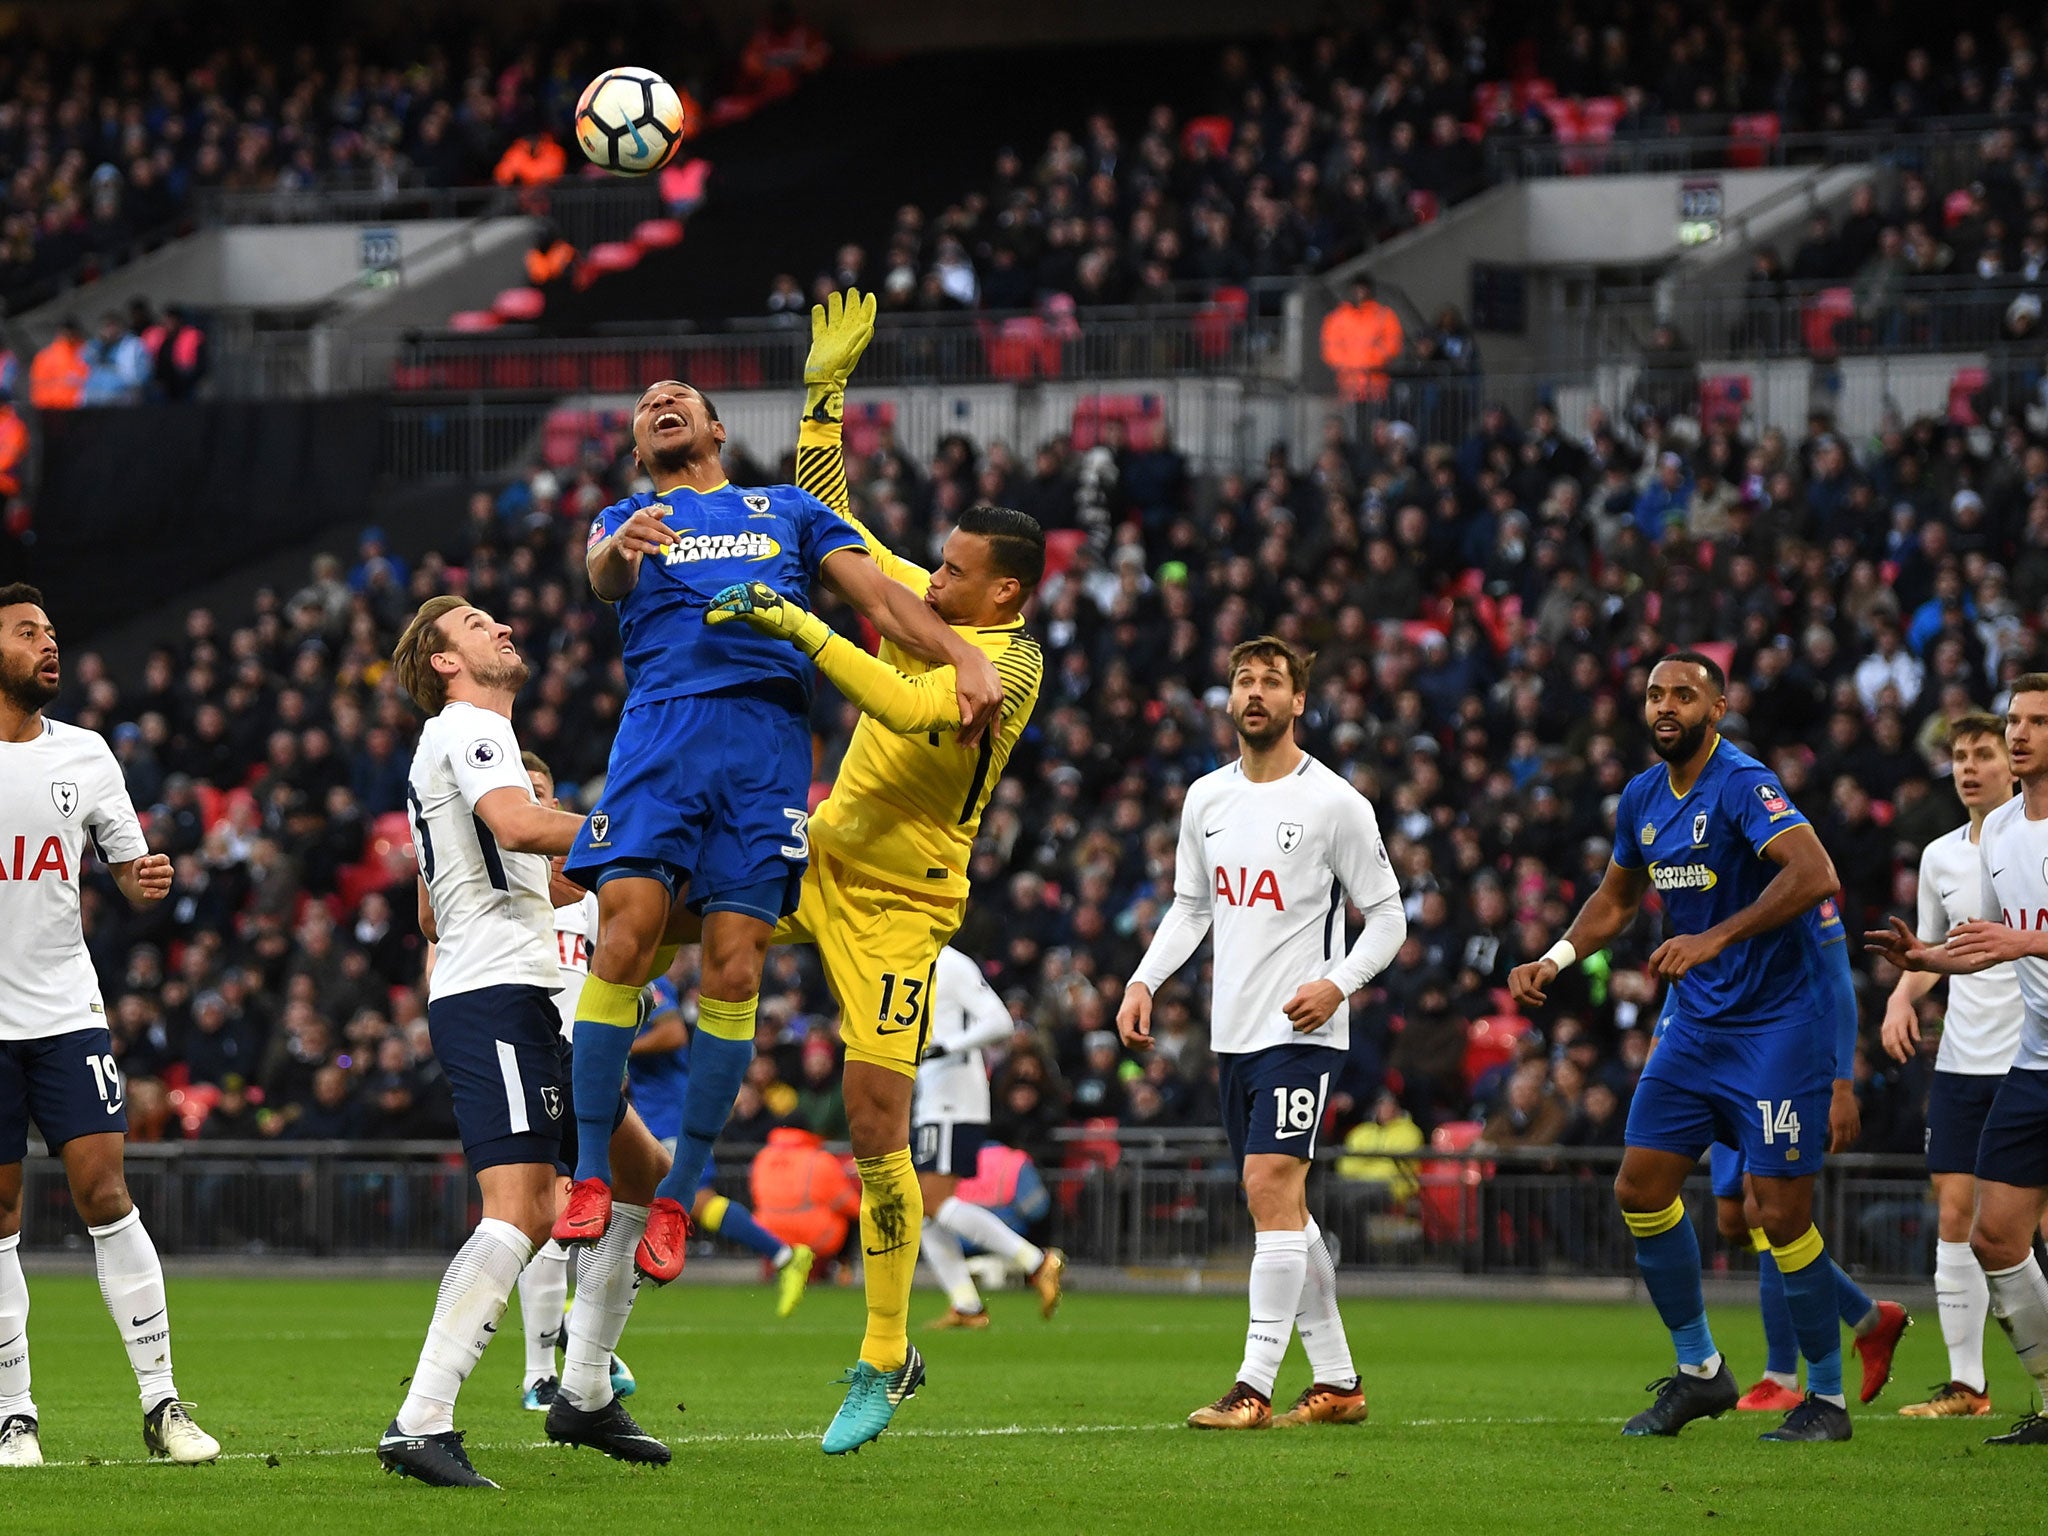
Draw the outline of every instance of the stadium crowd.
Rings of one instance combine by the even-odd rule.
[[[1054,439],[1029,457],[951,437],[920,464],[890,442],[849,461],[856,506],[893,548],[928,561],[957,511],[979,498],[1023,507],[1056,533],[1062,557],[1035,610],[1048,679],[1035,719],[984,821],[962,949],[981,961],[1018,1023],[993,1058],[997,1135],[1043,1158],[1059,1125],[1214,1125],[1205,988],[1192,972],[1160,994],[1157,1051],[1130,1059],[1110,1031],[1120,988],[1170,897],[1177,808],[1187,784],[1231,754],[1221,662],[1233,642],[1268,629],[1320,653],[1303,739],[1374,801],[1405,890],[1411,934],[1395,966],[1355,1003],[1354,1043],[1331,1103],[1335,1130],[1480,1119],[1491,1143],[1615,1145],[1656,1005],[1647,918],[1601,962],[1568,972],[1540,1015],[1502,1025],[1507,970],[1545,947],[1604,864],[1614,794],[1649,757],[1638,704],[1649,661],[1675,644],[1723,645],[1732,681],[1728,733],[1770,760],[1835,857],[1852,931],[1912,910],[1917,848],[1962,818],[1944,774],[1943,721],[2000,699],[2001,681],[2040,663],[2036,626],[2048,601],[2048,447],[2013,425],[1981,452],[1967,432],[1922,420],[1853,446],[1818,418],[1800,439],[1594,417],[1570,430],[1545,408],[1518,422],[1494,407],[1462,442],[1423,443],[1399,420],[1352,440],[1334,417],[1311,453],[1274,450],[1263,473],[1199,480],[1165,438],[1135,444],[1118,424],[1083,454]],[[452,587],[508,620],[534,669],[517,725],[577,804],[595,800],[623,688],[615,625],[582,581],[585,520],[631,480],[618,439],[592,438],[581,464],[474,493],[462,535],[410,568],[373,532],[352,562],[322,558],[300,591],[262,591],[246,615],[195,610],[131,677],[76,656],[59,713],[111,736],[155,842],[177,860],[173,900],[139,917],[94,888],[86,916],[124,1066],[134,1080],[139,1135],[180,1108],[203,1135],[397,1136],[447,1131],[447,1099],[426,1046],[403,805],[415,717],[386,668],[389,641],[419,598]],[[733,1133],[752,1142],[778,1122],[837,1128],[833,1004],[807,951],[771,956],[757,1058]],[[1929,1055],[1896,1067],[1873,1047],[1883,973],[1858,962],[1867,1037],[1857,1065],[1866,1149],[1917,1151]],[[849,740],[850,709],[825,692],[814,716],[821,790]],[[733,454],[740,484],[779,477]]]

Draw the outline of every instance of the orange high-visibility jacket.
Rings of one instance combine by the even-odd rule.
[[[1388,391],[1388,368],[1398,359],[1404,343],[1404,333],[1395,310],[1375,299],[1359,304],[1340,305],[1326,317],[1321,330],[1322,357],[1336,375],[1340,394],[1349,401],[1374,401],[1384,399]]]

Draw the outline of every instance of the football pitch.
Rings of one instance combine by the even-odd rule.
[[[544,1443],[540,1416],[519,1410],[520,1337],[515,1304],[458,1409],[475,1461],[504,1491],[433,1490],[382,1474],[369,1448],[396,1408],[433,1301],[432,1281],[178,1278],[171,1291],[179,1385],[226,1450],[220,1464],[191,1469],[145,1464],[132,1378],[90,1277],[31,1276],[33,1369],[48,1468],[0,1474],[0,1528],[21,1532],[215,1533],[622,1531],[1203,1532],[1220,1528],[1545,1533],[1741,1528],[1809,1533],[1933,1529],[1956,1535],[2040,1529],[2046,1451],[1981,1446],[2028,1406],[2024,1377],[1995,1327],[1987,1341],[1996,1419],[1926,1423],[1897,1420],[1894,1410],[1947,1371],[1932,1316],[1906,1335],[1893,1383],[1845,1445],[1773,1446],[1754,1438],[1774,1417],[1730,1414],[1670,1440],[1623,1440],[1618,1429],[1670,1355],[1650,1307],[1514,1301],[1348,1300],[1344,1312],[1373,1406],[1369,1425],[1235,1434],[1190,1432],[1178,1420],[1228,1387],[1241,1350],[1244,1302],[1227,1296],[1074,1295],[1050,1325],[1016,1292],[991,1298],[996,1327],[982,1334],[917,1334],[930,1378],[884,1438],[853,1458],[825,1459],[816,1446],[859,1338],[859,1292],[824,1286],[779,1324],[766,1289],[682,1284],[644,1295],[621,1348],[641,1382],[630,1408],[677,1451],[669,1469],[633,1469]],[[1745,1386],[1761,1372],[1761,1335],[1752,1309],[1719,1308],[1713,1323]],[[1288,1400],[1308,1379],[1296,1343],[1278,1392]],[[936,1292],[918,1291],[913,1321],[941,1309]]]

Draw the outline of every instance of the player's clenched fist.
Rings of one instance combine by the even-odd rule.
[[[657,553],[674,541],[674,533],[657,512],[644,508],[634,512],[611,536],[612,547],[629,555],[637,557]]]
[[[984,653],[976,650],[955,662],[957,677],[957,697],[962,722],[959,738],[963,745],[974,745],[985,731],[995,723],[1003,701],[1003,686],[992,662]]]
[[[1151,1032],[1152,993],[1147,985],[1133,981],[1126,988],[1116,1018],[1116,1024],[1120,1038],[1127,1048],[1140,1051],[1151,1049],[1153,1042]]]
[[[1551,959],[1541,958],[1514,967],[1509,974],[1508,988],[1517,1003],[1524,1006],[1540,1006],[1545,1002],[1547,985],[1558,975],[1558,966]]]
[[[171,859],[166,854],[155,853],[142,856],[135,861],[135,899],[139,901],[160,901],[168,895],[173,882],[173,868]]]

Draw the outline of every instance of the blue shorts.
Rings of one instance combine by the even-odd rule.
[[[1982,1133],[2004,1074],[1955,1074],[1937,1070],[1933,1075],[1926,1112],[1926,1154],[1929,1174],[1975,1174]]]
[[[1789,1178],[1817,1174],[1823,1161],[1828,1135],[1832,1064],[1819,1061],[1811,1028],[1805,1023],[1743,1028],[1704,1026],[1676,1016],[1646,1067],[1630,1106],[1625,1137],[1626,1145],[1668,1151],[1696,1160],[1717,1140],[1739,1149],[1749,1175]]]
[[[987,1138],[988,1125],[980,1122],[936,1121],[914,1125],[911,1141],[915,1171],[972,1179],[977,1174],[980,1151]]]
[[[1742,1152],[1734,1146],[1717,1141],[1709,1149],[1710,1174],[1713,1194],[1718,1199],[1743,1198],[1745,1193],[1745,1164]]]
[[[807,820],[813,748],[807,716],[787,702],[744,693],[716,693],[659,700],[628,709],[616,733],[602,799],[580,830],[565,865],[570,878],[592,890],[623,874],[658,878],[675,897],[687,884],[689,906],[696,911],[734,910],[774,923],[795,909],[808,856]]]
[[[2028,1189],[2048,1188],[2048,1071],[2015,1067],[2000,1080],[1981,1134],[1975,1169],[1976,1178]]]
[[[458,1133],[472,1171],[510,1164],[543,1163],[567,1174],[573,1167],[576,1149],[569,1048],[560,1036],[560,1017],[550,992],[530,985],[497,985],[435,999],[428,1006],[429,1033],[434,1053],[450,1084]]]
[[[38,1039],[0,1042],[0,1166],[20,1163],[26,1155],[28,1123],[32,1118],[51,1152],[82,1135],[127,1131],[124,1084],[111,1051],[111,1038],[108,1029],[98,1026]]]
[[[1331,1080],[1343,1064],[1344,1054],[1325,1046],[1290,1043],[1245,1053],[1218,1055],[1222,1123],[1233,1155],[1240,1163],[1249,1154],[1275,1153],[1305,1159],[1312,1159]]]

